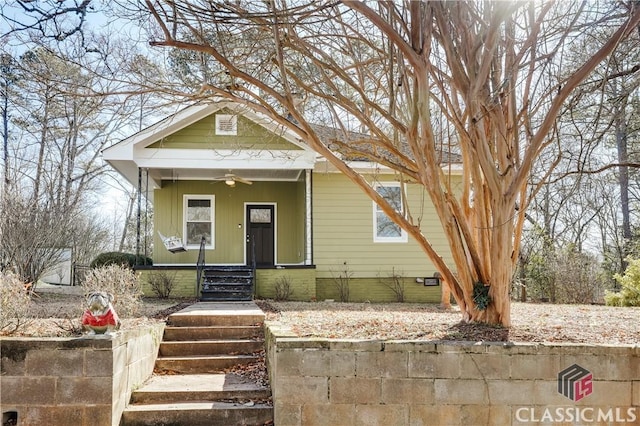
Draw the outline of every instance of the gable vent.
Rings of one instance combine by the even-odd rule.
[[[228,114],[216,114],[216,135],[237,135],[237,116]]]

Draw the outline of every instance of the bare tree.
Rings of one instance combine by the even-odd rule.
[[[540,191],[530,214],[535,217],[554,216],[554,226],[550,233],[557,248],[572,244],[579,251],[583,251],[583,243],[587,242],[591,252],[600,245],[606,268],[611,274],[625,271],[625,259],[634,245],[634,229],[639,220],[635,213],[638,201],[637,180],[638,166],[638,131],[640,124],[638,117],[638,86],[640,82],[640,66],[636,66],[639,38],[632,37],[621,42],[616,52],[596,68],[593,73],[574,93],[567,103],[566,111],[559,116],[556,134],[558,150],[547,155],[555,157],[558,165],[552,175],[547,174],[548,167],[541,163],[535,179],[546,178],[545,188]],[[593,30],[591,37],[578,41],[566,57],[568,62],[581,62],[592,55],[609,33],[598,27]]]
[[[59,262],[65,250],[72,247],[79,261],[93,258],[104,245],[105,231],[91,212],[94,208],[94,194],[100,189],[99,181],[106,170],[99,152],[127,122],[137,121],[137,114],[132,117],[131,110],[137,111],[137,107],[123,97],[96,95],[97,91],[113,92],[118,83],[103,79],[99,68],[92,66],[90,59],[69,40],[66,44],[59,44],[55,50],[37,43],[12,62],[12,115],[5,123],[5,129],[11,126],[11,137],[7,142],[6,177],[0,221],[0,256],[2,269],[13,270],[26,280],[36,282],[45,271]]]

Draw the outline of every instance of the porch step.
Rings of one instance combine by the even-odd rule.
[[[161,342],[158,354],[162,357],[191,356],[208,355],[233,354],[252,354],[261,350],[264,346],[263,340],[235,339],[233,340],[219,340],[165,341]]]
[[[212,291],[202,291],[200,299],[202,301],[249,301],[253,300],[253,293],[251,288],[249,288],[245,291],[222,291],[218,290]]]
[[[201,300],[206,301],[231,301],[235,300],[242,301],[249,301],[253,299],[254,277],[254,272],[252,268],[248,268],[244,266],[236,267],[228,266],[224,267],[214,266],[210,266],[204,268],[203,273],[201,293]]]
[[[175,327],[171,326],[165,327],[164,332],[163,341],[187,341],[196,340],[219,339],[227,339],[232,338],[243,339],[262,338],[264,333],[262,326],[252,325],[246,326],[217,326]]]
[[[212,401],[214,402],[182,402],[167,404],[152,404],[132,405],[123,413],[122,424],[126,426],[174,425],[195,426],[230,425],[259,425],[272,424],[273,416],[273,409],[270,404],[249,402],[245,403]]]
[[[253,277],[253,269],[249,267],[245,266],[204,266],[203,273],[205,277],[216,277],[214,276],[227,277],[233,276],[240,277]]]

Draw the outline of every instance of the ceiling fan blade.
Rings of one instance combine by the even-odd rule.
[[[253,182],[243,178],[236,176],[234,176],[233,179],[238,182],[249,185],[251,185]]]
[[[232,173],[228,173],[223,176],[213,178],[212,180],[215,182],[223,181],[224,182],[228,184],[226,185],[233,186],[230,182],[239,182],[244,184],[251,185],[253,182],[247,179],[245,179],[236,175]]]

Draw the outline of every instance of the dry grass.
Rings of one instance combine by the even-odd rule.
[[[479,324],[461,324],[461,315],[455,308],[451,311],[441,310],[435,305],[390,303],[385,304],[320,302],[314,303],[263,301],[258,303],[267,314],[267,318],[288,325],[299,336],[333,338],[355,338],[389,340],[401,339],[535,342],[555,342],[605,344],[638,344],[640,340],[640,308],[624,308],[588,305],[564,305],[517,303],[512,304],[512,328],[495,327]]]
[[[461,324],[461,315],[455,308],[450,311],[440,309],[435,305],[400,303],[375,304],[367,303],[256,301],[266,314],[268,320],[276,320],[290,326],[297,335],[330,338],[356,338],[390,340],[396,339],[537,342],[556,342],[602,344],[638,344],[640,340],[640,308],[627,308],[586,305],[562,305],[523,303],[512,303],[512,327],[507,329],[479,324]],[[30,321],[28,326],[16,335],[29,336],[70,336],[79,334],[82,296],[78,294],[41,293],[34,298],[28,314]],[[122,318],[124,329],[133,328],[154,321],[162,321],[170,314],[194,302],[194,300],[145,298],[140,311],[135,318]]]
[[[26,318],[27,324],[11,336],[48,337],[62,337],[79,336],[82,332],[80,319],[82,315],[83,297],[79,292],[68,293],[64,292],[38,292],[32,299]],[[191,304],[195,300],[145,298],[135,317],[121,317],[123,330],[135,328],[143,325],[165,320],[168,315]]]

